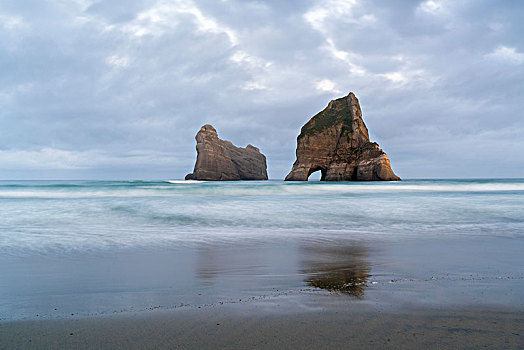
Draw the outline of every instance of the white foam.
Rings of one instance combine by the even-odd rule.
[[[400,183],[391,184],[381,183],[372,184],[368,183],[364,184],[313,184],[304,188],[300,185],[284,189],[291,192],[301,192],[305,190],[317,192],[342,192],[346,193],[357,192],[487,192],[524,191],[524,183],[510,183],[506,184],[502,183],[472,184],[454,184],[450,183],[446,184],[413,184],[407,185]]]
[[[173,184],[190,184],[203,183],[207,181],[191,180],[166,180],[166,182]]]
[[[265,196],[272,195],[276,196],[289,195],[323,195],[361,193],[400,193],[459,192],[476,192],[480,193],[524,191],[524,183],[517,182],[507,183],[434,183],[430,184],[424,183],[330,183],[286,183],[282,182],[270,183],[220,183],[201,186],[206,181],[184,180],[165,180],[166,186],[154,185],[150,186],[103,188],[96,187],[86,188],[40,188],[36,187],[26,188],[0,188],[0,198],[96,198],[119,197],[125,198],[134,197],[162,197],[193,194],[193,195],[218,196]],[[171,186],[167,184],[186,185],[194,186]]]

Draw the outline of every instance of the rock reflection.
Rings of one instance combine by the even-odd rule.
[[[220,251],[214,247],[205,247],[197,250],[196,260],[197,266],[197,276],[200,280],[203,285],[213,285],[217,276],[220,272],[220,268],[223,264],[222,263],[222,258],[219,253]]]
[[[367,251],[364,247],[358,246],[332,246],[328,247],[322,246],[311,246],[303,249],[303,273],[307,275],[305,282],[310,286],[326,290],[345,294],[359,298],[363,298],[367,285],[367,281],[370,276],[370,266],[366,259]]]

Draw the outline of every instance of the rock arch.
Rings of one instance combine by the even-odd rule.
[[[327,173],[327,169],[323,167],[313,167],[309,169],[307,177],[307,180],[309,180],[310,176],[314,173],[318,171],[320,171],[321,176],[320,179],[322,181],[326,180],[325,179],[326,173]]]
[[[350,92],[347,96],[331,101],[325,109],[310,119],[302,128],[297,140],[296,160],[291,171],[286,177],[286,181],[307,181],[312,172],[322,170],[322,180],[329,181],[396,181],[401,179],[393,173],[389,159],[385,152],[379,148],[378,144],[370,141],[367,127],[362,118],[362,114],[358,100],[354,94]]]

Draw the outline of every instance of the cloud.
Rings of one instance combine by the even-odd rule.
[[[334,93],[341,93],[341,91],[337,89],[335,83],[328,79],[325,79],[320,81],[316,84],[316,88],[320,91]]]
[[[152,152],[149,150],[137,150],[121,153],[116,153],[105,151],[98,151],[92,150],[84,151],[66,150],[50,148],[44,148],[37,150],[0,150],[0,161],[4,171],[16,169],[30,172],[34,172],[50,170],[67,171],[86,171],[101,168],[106,169],[116,167],[126,169],[136,170],[142,167],[148,167],[155,169],[158,163],[167,162],[173,164],[178,163],[178,157],[174,154],[163,152]]]
[[[107,63],[116,67],[120,68],[124,68],[128,66],[130,62],[130,61],[129,57],[124,56],[112,55],[106,59]]]
[[[396,87],[402,86],[400,87],[423,88],[429,88],[433,86],[437,81],[439,79],[429,74],[425,71],[421,69],[410,69],[406,67],[401,67],[400,71],[395,71],[379,74],[378,75],[385,78]]]
[[[366,25],[371,24],[377,21],[376,17],[371,13],[365,13],[361,14],[357,12],[361,7],[360,1],[356,0],[330,0],[321,2],[309,9],[304,15],[304,19],[317,31],[327,34],[329,25],[338,21],[348,23],[355,25]]]
[[[358,0],[330,0],[326,3],[322,3],[309,9],[304,15],[305,21],[310,24],[312,28],[320,33],[324,36],[325,42],[322,47],[335,58],[342,61],[347,64],[351,73],[358,75],[363,75],[366,73],[365,69],[356,63],[357,54],[347,50],[343,50],[338,47],[335,42],[331,27],[333,23],[341,22],[342,23],[349,23],[355,25],[364,25],[373,23],[377,20],[373,14],[364,14],[360,16],[356,15],[356,10],[359,6]]]
[[[21,17],[17,16],[10,16],[0,15],[0,26],[6,29],[10,30],[14,30],[27,27],[27,23],[24,22]]]
[[[109,25],[108,29],[118,28],[132,35],[139,37],[150,35],[153,36],[161,36],[174,29],[178,26],[180,17],[186,16],[190,16],[197,29],[198,32],[202,33],[225,34],[232,45],[236,45],[238,41],[236,32],[225,25],[217,22],[214,18],[207,16],[190,0],[162,0],[156,2],[153,6],[137,14],[134,20],[122,26],[114,25]]]
[[[434,0],[428,0],[423,2],[417,7],[417,11],[432,15],[439,15],[443,14],[446,10],[445,6],[444,1]]]
[[[333,99],[354,91],[359,98],[370,134],[390,156],[394,170],[404,177],[453,177],[488,173],[494,176],[521,176],[523,168],[514,161],[524,150],[524,142],[517,135],[524,133],[524,122],[521,116],[524,73],[521,11],[519,5],[488,0],[482,2],[420,1],[411,2],[326,0],[291,1],[125,0],[32,1],[30,6],[17,0],[4,0],[0,5],[0,178],[87,178],[182,178],[195,165],[195,134],[204,123],[212,123],[223,137],[240,146],[255,144],[267,155],[270,178],[284,178],[295,157],[296,137],[302,125]],[[493,157],[493,149],[501,151]]]
[[[509,47],[501,45],[495,49],[489,54],[487,56],[492,59],[496,60],[510,63],[515,64],[522,64],[524,61],[524,53],[517,52],[516,48],[512,47]]]

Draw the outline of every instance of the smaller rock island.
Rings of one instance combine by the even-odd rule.
[[[202,127],[195,137],[196,141],[197,158],[193,173],[186,175],[185,180],[192,180],[223,181],[248,180],[268,180],[266,158],[258,148],[248,144],[245,148],[235,146],[229,141],[219,139],[216,129],[212,126],[207,124]]]
[[[347,96],[331,101],[325,109],[314,116],[302,127],[301,132],[297,139],[296,159],[291,171],[284,180],[291,181],[307,181],[312,172],[321,171],[321,180],[326,181],[397,181],[401,179],[391,170],[389,158],[383,150],[379,148],[378,144],[370,141],[368,130],[362,118],[362,114],[359,102],[354,93],[350,92]]]

